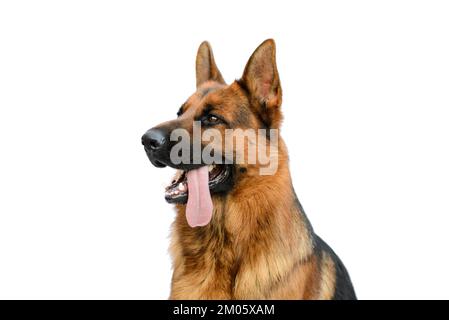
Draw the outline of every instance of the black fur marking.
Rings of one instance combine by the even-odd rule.
[[[204,108],[202,114],[202,116],[205,116],[210,114],[215,108],[213,105],[209,104],[207,104]]]
[[[357,300],[357,298],[349,275],[345,267],[342,262],[332,249],[322,240],[319,236],[315,235],[315,248],[316,252],[326,252],[330,256],[333,261],[335,265],[336,277],[335,292],[332,300]]]
[[[357,298],[349,275],[345,267],[342,262],[332,249],[317,235],[315,234],[302,206],[298,199],[294,190],[293,185],[292,187],[294,198],[294,205],[298,210],[301,217],[305,223],[307,227],[308,232],[313,238],[314,252],[318,257],[322,257],[323,252],[328,253],[335,265],[336,277],[335,291],[334,295],[333,300],[356,300]]]
[[[184,112],[185,103],[183,104],[182,105],[178,111],[177,114],[178,117],[182,115]]]
[[[203,109],[201,115],[195,117],[194,120],[197,121],[201,121],[203,126],[208,127],[210,127],[217,124],[222,124],[229,125],[228,121],[218,114],[213,114],[213,111],[218,109],[217,107],[209,104],[207,104]],[[213,116],[219,119],[221,121],[218,123],[214,123],[212,124],[207,121],[208,116]]]

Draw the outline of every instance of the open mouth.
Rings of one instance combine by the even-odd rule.
[[[178,203],[183,204],[187,203],[188,199],[189,191],[189,185],[187,177],[188,171],[182,170],[177,170],[176,174],[170,185],[165,188],[165,198],[168,203]],[[225,185],[229,184],[229,182],[232,172],[232,167],[229,165],[207,165],[208,175],[208,186],[211,193],[215,193],[225,191],[226,187]]]

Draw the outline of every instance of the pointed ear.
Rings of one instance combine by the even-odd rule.
[[[201,43],[198,49],[196,60],[196,83],[198,88],[202,83],[211,80],[216,81],[220,83],[225,84],[225,82],[220,72],[215,63],[213,54],[212,49],[210,45],[207,41]]]
[[[240,81],[246,87],[250,94],[252,100],[252,104],[257,108],[267,125],[271,127],[278,127],[280,123],[281,119],[280,107],[282,102],[282,92],[276,64],[276,50],[274,40],[268,39],[263,42],[254,52],[247,63],[242,77]]]

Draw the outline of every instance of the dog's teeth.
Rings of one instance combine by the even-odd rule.
[[[178,190],[181,191],[185,191],[186,187],[183,182],[179,184],[181,185],[178,186]]]

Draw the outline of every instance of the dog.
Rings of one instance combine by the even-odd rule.
[[[142,144],[152,164],[159,168],[168,166],[177,169],[177,174],[165,192],[166,201],[175,204],[177,215],[172,227],[170,250],[173,261],[173,270],[170,299],[320,299],[351,300],[357,298],[347,270],[336,254],[314,231],[295,193],[290,176],[287,149],[282,138],[269,135],[268,131],[278,132],[282,119],[282,91],[276,63],[276,51],[274,39],[267,39],[255,50],[247,63],[241,78],[227,85],[217,67],[210,44],[205,41],[199,47],[196,59],[196,91],[182,105],[175,119],[158,125],[147,131],[142,138]],[[230,152],[223,151],[228,142],[219,141],[214,144],[214,162],[206,163],[201,159],[195,162],[193,158],[204,152],[207,145],[203,136],[196,137],[197,148],[173,150],[179,140],[173,139],[173,133],[179,129],[191,135],[200,127],[200,134],[211,128],[223,138],[229,130],[266,130],[259,148],[276,140],[275,148],[270,145],[270,159],[276,162],[275,170],[269,174],[261,174],[262,165],[260,161],[250,163],[246,158],[239,162],[232,162],[237,155],[247,150],[248,146],[236,147]],[[186,162],[173,161],[173,155],[179,155],[181,150]],[[191,141],[185,145],[192,147]]]

